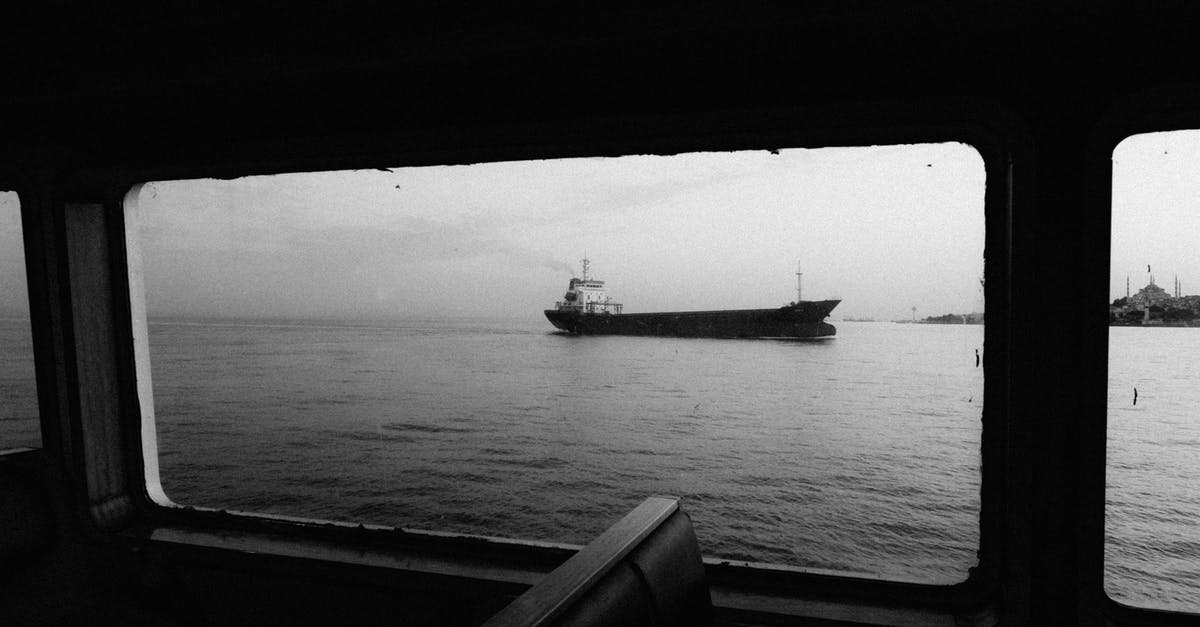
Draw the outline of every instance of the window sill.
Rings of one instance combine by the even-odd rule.
[[[956,616],[948,612],[918,608],[893,606],[889,605],[810,598],[795,595],[740,589],[725,585],[710,585],[711,598],[719,623],[739,624],[775,624],[780,621],[799,620],[829,621],[839,623],[900,626],[911,625],[952,627],[960,624]]]
[[[138,526],[116,534],[115,538],[133,551],[147,551],[177,559],[176,549],[183,549],[193,556],[216,552],[309,561],[315,564],[384,570],[433,578],[477,582],[506,590],[515,596],[534,584],[579,549],[572,546],[442,534],[428,534],[433,546],[411,546],[423,533],[406,533],[396,545],[385,545],[390,532],[369,530],[363,533],[359,542],[344,538],[328,538],[311,529],[301,529],[299,533],[205,527],[175,524]],[[811,620],[886,625],[955,625],[959,617],[949,612],[890,604],[826,599],[723,583],[711,583],[710,592],[718,624],[773,624],[781,620]],[[711,570],[712,559],[705,562]]]

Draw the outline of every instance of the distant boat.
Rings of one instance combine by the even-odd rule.
[[[557,328],[575,335],[624,335],[725,338],[820,338],[836,336],[836,327],[823,321],[841,300],[799,301],[774,309],[688,311],[623,314],[623,305],[612,301],[605,289],[603,281],[588,277],[589,260],[583,259],[583,278],[572,278],[563,300],[556,303],[555,308],[544,310],[547,319]]]

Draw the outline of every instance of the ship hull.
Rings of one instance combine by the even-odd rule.
[[[831,337],[836,334],[836,327],[823,321],[840,301],[806,301],[776,309],[735,310],[620,314],[586,313],[553,309],[545,311],[546,318],[557,328],[572,334],[583,335],[621,335],[728,338],[812,338]]]

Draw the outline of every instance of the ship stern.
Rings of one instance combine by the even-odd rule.
[[[546,317],[555,328],[571,333],[577,333],[577,325],[573,323],[573,319],[577,316],[574,313],[553,309],[548,309],[543,311]]]

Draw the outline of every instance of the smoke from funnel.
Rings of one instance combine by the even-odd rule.
[[[543,265],[548,268],[557,271],[563,271],[567,273],[574,274],[574,267],[570,264],[552,259],[547,259],[543,261]]]

